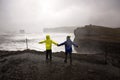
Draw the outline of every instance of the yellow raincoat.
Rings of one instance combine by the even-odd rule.
[[[57,43],[52,40],[51,40],[49,35],[46,35],[46,40],[44,40],[40,42],[39,43],[39,44],[46,43],[46,50],[51,50],[52,46],[52,44],[58,45],[58,43]]]

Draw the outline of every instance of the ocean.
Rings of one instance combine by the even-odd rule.
[[[27,49],[26,44],[26,40],[27,38],[28,49],[30,49],[40,51],[45,51],[45,44],[38,44],[38,42],[44,40],[46,36],[46,34],[49,34],[50,35],[52,40],[58,43],[61,43],[65,41],[66,40],[66,36],[69,35],[71,36],[71,40],[74,40],[74,36],[75,37],[73,33],[46,33],[38,34],[33,33],[29,34],[1,34],[0,37],[0,50],[14,51]],[[53,44],[52,49],[53,52],[57,52],[64,51],[64,46],[61,46],[59,47]],[[74,50],[74,46],[73,48],[73,52],[77,52]]]

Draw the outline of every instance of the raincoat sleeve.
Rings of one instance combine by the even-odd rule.
[[[47,41],[45,40],[41,41],[40,40],[39,44],[45,43]]]
[[[52,42],[53,44],[57,45],[59,44],[53,41]]]
[[[78,45],[73,42],[72,41],[72,45],[75,45],[73,46],[78,47]]]
[[[62,43],[57,45],[60,46],[65,45],[66,42],[64,42]]]

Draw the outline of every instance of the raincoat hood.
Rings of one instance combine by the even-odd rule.
[[[50,35],[46,35],[46,40],[50,40]]]

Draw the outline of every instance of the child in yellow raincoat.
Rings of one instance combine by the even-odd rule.
[[[50,62],[52,59],[52,44],[58,45],[58,43],[57,43],[52,40],[51,40],[49,35],[46,35],[46,40],[44,40],[38,43],[40,44],[45,43],[46,45],[46,60],[48,60],[48,56],[50,56]]]

